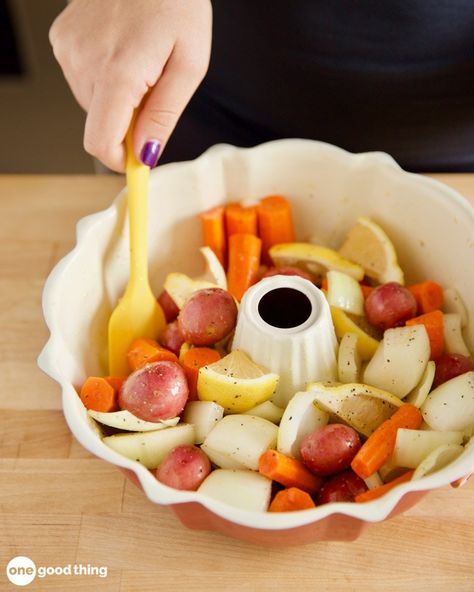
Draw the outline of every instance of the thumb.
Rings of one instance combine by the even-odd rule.
[[[185,108],[205,74],[206,67],[200,67],[191,60],[187,61],[179,58],[173,53],[167,63],[162,75],[147,96],[136,119],[134,130],[133,143],[136,156],[143,163],[153,168],[157,163],[159,156],[167,142]]]

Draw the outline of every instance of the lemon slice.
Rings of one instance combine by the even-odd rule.
[[[194,279],[183,273],[173,272],[167,275],[164,284],[164,290],[166,290],[179,308],[181,309],[187,299],[195,292],[202,289],[219,287],[215,283],[204,280]]]
[[[212,401],[222,406],[227,413],[242,413],[270,399],[275,393],[280,375],[270,372],[265,368],[255,363],[242,350],[234,350],[220,360],[212,364],[202,367],[199,371],[197,387],[199,400]]]
[[[376,223],[368,217],[359,217],[356,224],[352,227],[339,250],[340,255],[361,265],[364,269],[366,275],[381,284],[392,281],[404,285],[404,274],[398,263],[395,249],[391,241],[383,229]]]
[[[361,359],[365,361],[370,359],[374,354],[379,344],[378,340],[366,331],[370,328],[362,326],[364,317],[358,317],[348,314],[341,309],[331,306],[330,309],[335,330],[339,343],[346,333],[353,333],[357,335],[357,349]]]
[[[327,247],[308,243],[291,242],[293,243],[281,243],[270,248],[269,253],[271,258],[276,266],[295,266],[300,267],[318,275],[322,275],[328,270],[335,270],[345,273],[357,280],[361,280],[364,276],[364,269],[358,264],[345,259],[340,253]]]
[[[365,436],[369,436],[381,423],[390,417],[402,403],[399,398],[386,391],[364,384],[357,383],[337,384],[330,384],[317,382],[308,384],[307,390],[313,391],[315,404],[325,411],[329,412]]]

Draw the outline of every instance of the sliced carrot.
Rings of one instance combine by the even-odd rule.
[[[407,482],[410,480],[415,470],[411,470],[404,473],[398,477],[389,482],[375,488],[366,491],[360,494],[356,495],[355,500],[358,503],[371,501],[379,498],[399,484]]]
[[[170,350],[162,346],[155,340],[147,338],[136,338],[131,344],[127,352],[127,361],[132,371],[142,367],[146,364],[159,361],[178,361],[177,356]]]
[[[261,455],[259,462],[259,472],[266,477],[283,485],[289,488],[296,487],[311,494],[317,493],[320,489],[322,485],[322,479],[310,472],[302,462],[287,456],[275,450],[268,450]]]
[[[245,291],[257,281],[260,263],[261,247],[262,243],[260,238],[252,234],[240,233],[229,236],[228,269],[227,275],[228,285],[228,290],[239,302]]]
[[[284,196],[272,195],[261,199],[257,207],[258,229],[259,236],[262,240],[262,261],[268,265],[273,263],[267,251],[274,245],[281,243],[294,242],[295,238],[295,234],[290,203]]]
[[[203,241],[204,246],[210,247],[214,252],[223,266],[226,266],[226,236],[224,214],[224,206],[219,206],[200,214],[201,223],[202,227]]]
[[[279,491],[272,500],[268,509],[269,512],[278,512],[297,511],[314,508],[315,504],[310,495],[306,492],[294,487],[290,487],[290,488]]]
[[[225,208],[225,223],[227,238],[232,234],[241,233],[245,233],[257,235],[257,210],[255,206],[245,206],[239,203],[230,203]]]
[[[442,308],[444,297],[442,286],[433,281],[430,280],[408,286],[408,290],[412,293],[417,303],[417,311],[419,315],[427,313]]]
[[[367,284],[360,283],[360,285],[364,299],[366,299],[374,289],[374,287],[366,285]]]
[[[206,347],[195,347],[187,350],[180,359],[181,364],[185,373],[187,379],[189,390],[189,400],[197,400],[197,383],[200,368],[206,365],[211,364],[219,360],[221,357],[218,351],[214,349]]]
[[[103,377],[88,377],[80,389],[80,397],[84,405],[88,409],[103,412],[110,412],[118,410],[118,401],[117,392],[111,384]]]
[[[121,388],[127,377],[121,376],[106,376],[105,379],[114,389],[117,393],[119,392]]]
[[[411,326],[419,324],[423,324],[425,327],[430,341],[431,355],[430,359],[433,360],[437,359],[444,351],[444,314],[439,310],[434,310],[429,312],[405,321],[407,326]]]
[[[324,276],[321,281],[320,289],[326,291],[327,293],[328,289],[328,280],[326,276]]]
[[[408,403],[403,403],[390,418],[381,423],[371,435],[366,440],[352,460],[351,467],[357,475],[363,479],[368,478],[384,464],[392,454],[395,444],[397,432],[398,428],[418,429],[422,423],[423,419],[422,415],[418,408],[413,405]]]

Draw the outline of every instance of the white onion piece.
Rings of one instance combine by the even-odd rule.
[[[278,427],[271,422],[256,416],[240,414],[226,416],[216,424],[207,436],[203,444],[204,451],[208,448],[252,470],[258,471],[260,456],[268,449],[275,448],[277,440]]]
[[[134,432],[140,432],[153,431],[175,426],[179,421],[179,417],[163,420],[156,422],[151,422],[140,419],[128,411],[124,410],[115,412],[101,412],[92,410],[88,410],[88,414],[94,419],[104,425],[122,430]]]
[[[419,325],[393,328],[385,331],[383,339],[380,343],[374,355],[365,368],[363,376],[363,382],[385,390],[392,393],[400,398],[404,398],[420,381],[430,357],[430,344],[427,332],[424,325]]]
[[[349,332],[344,334],[339,345],[338,354],[338,373],[339,381],[343,383],[358,383],[360,380],[361,364],[362,364],[360,355],[357,346],[358,336],[354,333]]]
[[[452,444],[461,444],[463,440],[463,433],[460,431],[446,431],[420,430],[400,428],[397,431],[396,441],[392,456],[392,460],[395,465],[407,468],[417,468],[424,459],[434,450],[443,445]]]
[[[281,419],[278,434],[277,447],[278,451],[286,455],[297,459],[301,459],[300,448],[301,442],[306,435],[319,429],[326,425],[329,419],[329,413],[319,408],[314,405],[317,393],[310,390],[298,392],[291,398],[285,410]]]
[[[470,352],[464,340],[462,333],[461,320],[461,316],[456,313],[443,314],[444,328],[444,339],[445,351],[448,353],[452,353],[461,354],[466,356],[470,356]]]
[[[245,414],[257,416],[272,422],[277,425],[279,424],[283,415],[284,409],[276,405],[271,401],[266,401],[243,413]]]
[[[229,470],[219,469],[211,472],[199,487],[198,492],[214,499],[238,508],[250,511],[263,512],[267,510],[270,501],[272,482],[261,474],[250,470]]]
[[[405,399],[405,402],[410,403],[419,408],[421,407],[429,393],[435,376],[436,365],[434,361],[430,360],[427,364],[424,372],[417,386],[409,393]]]
[[[180,424],[165,429],[146,432],[122,434],[117,434],[103,438],[103,442],[115,451],[132,460],[139,462],[149,469],[153,469],[157,467],[169,452],[175,447],[181,445],[193,445],[195,440],[194,427],[189,424]]]
[[[427,397],[421,408],[424,419],[433,430],[440,430],[444,431],[448,430],[463,431],[471,427],[474,423],[474,371],[469,371],[445,382],[433,390]]]
[[[415,470],[411,480],[416,480],[440,470],[456,459],[464,450],[463,446],[456,444],[448,444],[446,445],[442,445],[430,453],[420,464]]]
[[[200,444],[204,441],[206,437],[216,424],[219,421],[223,418],[224,408],[216,403],[211,401],[189,401],[185,407],[183,417],[183,421],[186,423],[193,424],[195,429],[195,443]]]
[[[360,315],[364,315],[364,299],[361,287],[356,279],[344,273],[334,270],[327,271],[328,286],[327,297],[329,304],[352,314]]]
[[[468,319],[468,315],[466,307],[460,295],[456,289],[452,287],[444,289],[443,294],[443,310],[447,313],[456,313],[460,315],[461,328],[467,326]]]

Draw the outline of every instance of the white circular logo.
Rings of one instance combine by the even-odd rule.
[[[35,579],[36,573],[36,565],[31,559],[25,556],[17,556],[9,562],[6,568],[6,575],[10,582],[18,586],[25,586],[31,583]]]

